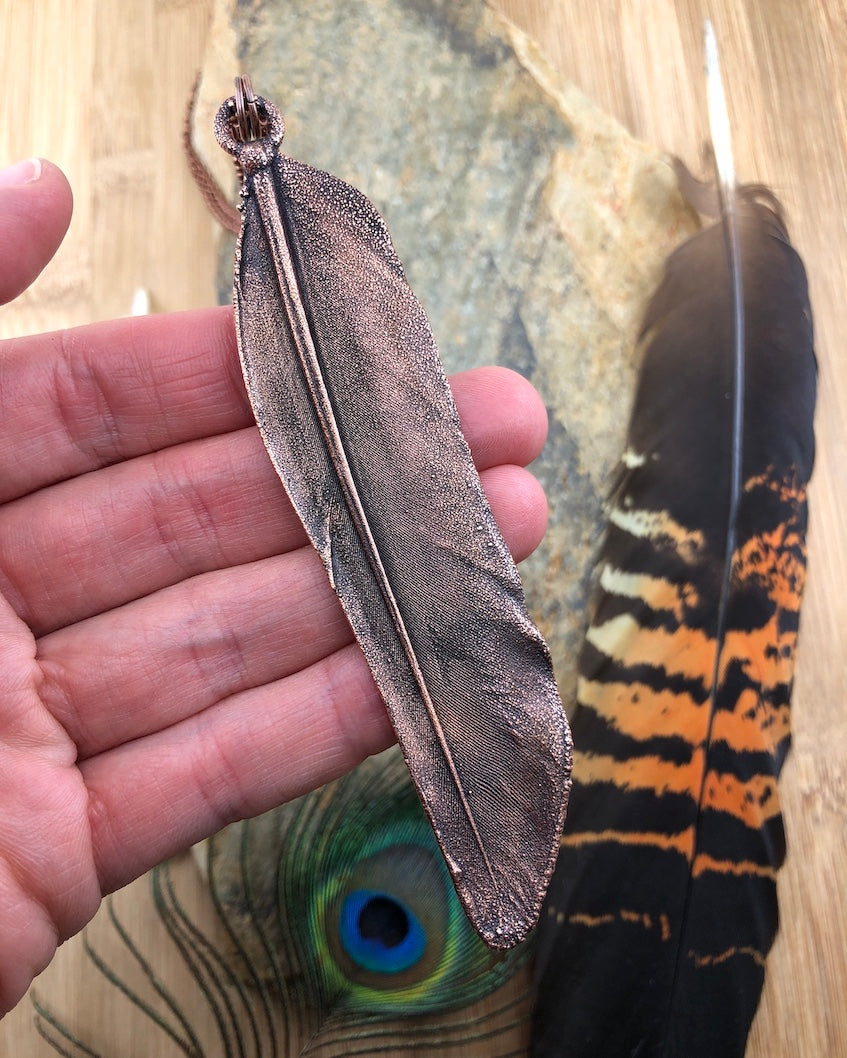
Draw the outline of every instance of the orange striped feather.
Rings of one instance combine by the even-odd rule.
[[[533,1056],[686,1056],[742,1055],[762,985],[765,959],[777,929],[775,877],[786,851],[776,783],[790,740],[789,701],[805,572],[806,486],[812,467],[816,373],[805,271],[788,241],[778,205],[763,189],[741,189],[737,201],[746,337],[742,488],[723,627],[719,621],[729,536],[732,440],[732,313],[722,225],[708,227],[673,253],[642,330],[642,369],[624,453],[609,504],[609,522],[598,567],[596,600],[581,659],[578,704],[572,723],[575,748],[573,794],[558,864],[539,931],[538,994],[533,1043]]]

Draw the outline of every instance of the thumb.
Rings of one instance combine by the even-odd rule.
[[[54,255],[68,228],[72,211],[72,193],[64,174],[54,164],[36,158],[18,163],[0,171],[0,304],[10,301],[30,285]]]

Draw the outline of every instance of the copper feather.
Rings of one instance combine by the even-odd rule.
[[[532,1054],[536,1057],[626,1055],[650,1058],[742,1056],[763,983],[765,959],[777,930],[776,874],[786,851],[776,783],[790,743],[789,705],[805,565],[806,491],[814,456],[815,361],[806,277],[773,194],[760,186],[731,190],[720,219],[675,250],[646,313],[641,336],[641,371],[624,452],[609,504],[609,523],[599,562],[597,597],[580,662],[579,703],[572,722],[578,751],[569,825],[539,931],[538,993]],[[686,177],[702,206],[710,197]]]
[[[535,921],[553,867],[569,789],[570,738],[545,643],[528,615],[518,574],[490,512],[464,438],[426,317],[408,285],[384,223],[365,197],[342,181],[278,153],[284,125],[277,109],[236,82],[242,97],[224,102],[215,124],[219,142],[236,157],[242,176],[242,225],[237,252],[234,295],[239,345],[247,388],[268,452],[331,578],[379,687],[418,792],[438,838],[463,905],[479,933],[494,947],[509,947],[523,938]]]

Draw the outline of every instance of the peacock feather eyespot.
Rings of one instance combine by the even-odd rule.
[[[342,905],[338,928],[340,942],[345,952],[355,964],[370,972],[392,975],[409,969],[419,962],[426,949],[427,935],[414,913],[390,894],[374,890],[360,889],[352,892],[346,896]]]
[[[114,971],[91,944],[85,950],[104,977],[188,1054],[209,1058],[217,1055],[290,1058],[301,1053],[383,1055],[388,1037],[428,1054],[458,1054],[471,1042],[484,1037],[489,1054],[513,1053],[531,998],[525,977],[520,994],[497,997],[476,1011],[472,1004],[494,992],[525,967],[532,945],[524,944],[503,955],[488,948],[468,921],[399,751],[395,748],[366,761],[346,777],[259,817],[231,825],[196,851],[211,900],[208,934],[182,904],[197,876],[175,887],[168,863],[151,872],[151,890],[155,911],[185,967],[159,977],[160,953],[147,959],[108,902],[109,924],[140,973]],[[43,1031],[71,1043],[75,1036],[47,1007],[38,1007]],[[183,1013],[183,994],[172,988],[183,968],[197,981],[196,1005]],[[150,985],[162,1002],[148,1003]]]
[[[464,913],[434,835],[400,756],[395,749],[366,762],[345,778],[276,811],[276,845],[279,851],[276,879],[276,948],[285,979],[297,983],[309,1005],[323,1014],[385,1019],[457,1009],[475,1001],[503,984],[529,956],[528,944],[504,955],[484,945]]]
[[[449,901],[453,895],[436,849],[428,849],[428,825],[422,820],[420,826],[388,826],[372,834],[367,846],[355,859],[345,858],[338,863],[338,872],[316,889],[313,902],[311,934],[315,938],[326,991],[339,1005],[375,1012],[411,996],[437,973],[443,957],[449,921]]]
[[[337,792],[347,809],[320,844],[320,862],[288,856],[279,898],[280,908],[298,906],[295,897],[305,895],[308,908],[305,964],[317,967],[315,983],[323,1008],[384,1017],[446,1010],[464,1005],[499,986],[526,957],[526,947],[506,956],[493,952],[477,936],[462,909],[435,838],[411,785],[398,770],[399,783],[392,782],[394,760],[383,757],[378,789],[387,779],[391,797],[373,797],[374,785],[360,781],[345,792],[342,779]],[[297,863],[303,863],[303,877],[298,879]]]

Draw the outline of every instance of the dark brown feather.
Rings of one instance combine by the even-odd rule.
[[[642,366],[624,454],[610,500],[609,525],[600,556],[596,601],[580,664],[579,704],[572,721],[576,752],[569,823],[539,931],[538,990],[533,1056],[742,1056],[763,981],[765,959],[777,929],[776,874],[786,851],[776,783],[789,745],[789,702],[805,565],[806,487],[813,466],[816,369],[805,273],[771,192],[748,187],[737,192],[735,206],[743,290],[744,350],[743,436],[733,433],[734,325],[726,240],[722,224],[709,226],[675,251],[646,314],[641,339]],[[735,512],[731,483],[733,451],[740,444],[742,485]]]

